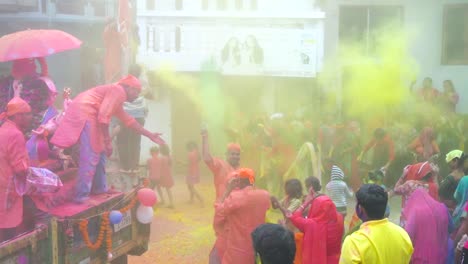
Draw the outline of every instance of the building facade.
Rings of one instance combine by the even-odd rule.
[[[402,0],[325,0],[324,10],[326,14],[325,23],[325,58],[332,57],[337,51],[342,41],[351,35],[368,45],[372,43],[372,31],[388,21],[399,21],[402,29],[407,32],[410,38],[410,53],[418,67],[418,75],[415,89],[421,87],[423,78],[428,77],[433,79],[434,87],[442,91],[442,81],[447,80],[452,80],[457,91],[460,95],[460,100],[456,111],[463,113],[468,113],[468,88],[468,2],[464,0],[414,0],[410,1]]]

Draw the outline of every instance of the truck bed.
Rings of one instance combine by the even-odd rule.
[[[81,204],[66,203],[50,209],[51,220],[48,225],[17,237],[0,245],[0,264],[7,263],[54,263],[75,264],[96,263],[107,263],[107,253],[105,249],[105,241],[102,247],[95,251],[88,248],[83,241],[78,225],[81,219],[88,219],[88,233],[92,243],[97,239],[102,213],[120,209],[128,204],[136,194],[136,189],[126,194],[120,193],[103,194],[91,196],[89,200]],[[147,250],[150,231],[150,225],[145,225],[138,222],[135,214],[138,202],[133,209],[126,213],[122,222],[118,225],[111,225],[113,231],[112,238],[112,263],[126,263],[126,254],[140,255]]]

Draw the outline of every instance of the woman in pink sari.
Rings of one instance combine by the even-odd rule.
[[[449,213],[447,207],[443,204],[435,200],[425,191],[421,189],[417,189],[412,194],[407,201],[406,205],[402,213],[406,220],[404,228],[408,233],[412,241],[414,248],[411,264],[417,264],[421,263],[428,264],[435,264],[446,263],[446,259],[448,255],[448,249],[447,245],[449,237]]]

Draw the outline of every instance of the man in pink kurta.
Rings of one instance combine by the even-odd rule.
[[[135,119],[127,114],[123,109],[123,103],[127,101],[130,102],[137,98],[141,90],[141,85],[138,79],[133,76],[129,75],[114,84],[98,86],[88,90],[80,94],[71,102],[63,119],[59,125],[51,141],[52,144],[62,148],[68,148],[78,143],[80,146],[80,155],[78,175],[78,180],[75,189],[75,201],[80,203],[87,199],[91,191],[96,194],[108,191],[105,176],[105,166],[106,156],[112,155],[112,145],[109,133],[109,125],[112,117],[114,116],[121,120],[123,124],[159,144],[165,144],[158,133],[152,133],[143,128]]]
[[[26,129],[31,123],[32,118],[31,109],[28,103],[18,97],[14,97],[7,105],[6,110],[2,115],[2,123],[0,127],[0,220],[0,243],[14,236],[17,232],[16,228],[23,222],[23,196],[17,192],[16,185],[21,182],[25,182],[26,177],[29,167],[29,161],[25,138],[22,130]]]
[[[270,206],[270,196],[268,192],[264,190],[257,189],[253,187],[254,179],[254,172],[250,169],[243,168],[238,170],[237,178],[231,180],[221,201],[215,204],[215,225],[223,225],[225,230],[225,245],[223,245],[224,250],[221,264],[255,263],[255,255],[250,234],[254,231],[254,229],[265,222],[266,213]]]

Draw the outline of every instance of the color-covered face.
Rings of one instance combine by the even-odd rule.
[[[32,113],[30,112],[28,113],[19,113],[13,116],[12,120],[13,120],[20,129],[25,130],[29,129],[31,125],[32,121]]]
[[[233,167],[238,167],[240,163],[240,151],[234,150],[228,150],[226,156],[227,154],[227,160],[229,164]]]
[[[426,88],[432,88],[432,80],[428,78],[424,79],[423,83],[423,87]]]
[[[126,86],[125,89],[127,96],[127,100],[128,102],[132,102],[136,99],[137,99],[140,93],[141,92],[137,89],[129,87]]]

